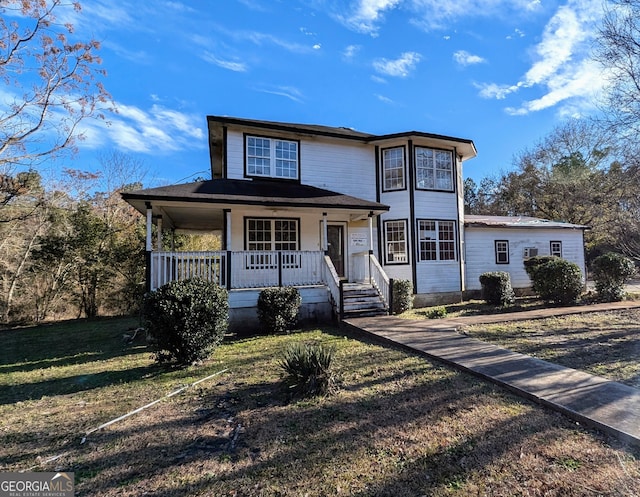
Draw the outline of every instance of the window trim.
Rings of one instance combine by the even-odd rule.
[[[250,133],[243,133],[243,149],[244,171],[244,178],[251,178],[295,182],[299,183],[301,176],[301,161],[300,140],[299,140],[277,136],[263,135]],[[269,140],[274,145],[270,147],[270,158],[273,164],[274,165],[269,167],[273,167],[273,174],[265,175],[248,173],[248,138],[255,138]],[[288,177],[275,176],[275,141],[295,143],[297,148],[296,178]]]
[[[550,243],[549,247],[550,249],[550,255],[552,256],[556,255],[558,257],[562,258],[563,256],[563,252],[562,241],[558,240],[552,240],[548,243]],[[559,244],[559,255],[555,254],[554,255],[553,244]]]
[[[381,178],[381,187],[383,192],[403,191],[407,190],[407,154],[405,145],[400,145],[396,146],[383,148],[380,150]],[[386,188],[385,167],[385,151],[395,150],[396,149],[402,149],[402,172],[403,186],[400,188]]]
[[[414,171],[415,189],[419,191],[441,192],[452,193],[456,193],[456,171],[457,165],[454,150],[440,148],[420,145],[416,145],[413,147],[414,161]],[[435,152],[447,152],[451,158],[451,189],[441,189],[435,187],[435,173],[436,171],[435,162],[432,169],[434,173],[434,188],[419,187],[418,172],[419,167],[418,164],[418,149],[427,149],[432,150]]]
[[[409,244],[408,221],[405,217],[405,219],[387,219],[382,222],[383,227],[384,243],[383,250],[384,248],[384,259],[385,265],[410,265],[409,254]],[[406,259],[405,261],[389,261],[389,255],[388,246],[389,242],[387,236],[388,235],[387,228],[388,223],[393,223],[391,222],[397,223],[399,222],[403,224],[404,232],[405,255]]]
[[[494,240],[495,258],[495,263],[499,265],[506,265],[510,264],[509,240]],[[501,261],[499,257],[499,253],[506,253],[506,261]],[[500,251],[498,247],[499,244],[505,244],[505,250]]]
[[[296,224],[296,236],[297,238],[296,243],[297,247],[294,251],[300,251],[301,243],[301,225],[300,218],[267,217],[255,216],[244,216],[244,250],[249,251],[248,247],[249,243],[248,229],[249,227],[249,221],[254,220],[259,220],[263,221],[267,220],[272,221],[294,221]],[[260,250],[263,251],[270,251],[274,252],[279,250],[273,248],[269,250]],[[275,247],[276,240],[274,239],[269,242]],[[275,234],[275,222],[272,228],[272,234]]]
[[[416,220],[416,237],[417,241],[416,248],[417,252],[416,259],[418,263],[457,263],[459,260],[459,250],[458,227],[457,220],[451,219],[427,219],[421,218]],[[420,225],[421,222],[435,222],[435,232],[437,237],[435,241],[436,245],[436,259],[422,259],[420,245],[422,241]],[[452,259],[440,259],[440,244],[443,240],[440,239],[440,231],[439,227],[441,222],[452,223],[453,227],[453,246],[454,258]]]

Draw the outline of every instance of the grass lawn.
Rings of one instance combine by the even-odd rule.
[[[485,341],[492,342],[511,350],[536,357],[568,367],[581,370],[635,387],[640,389],[640,308],[631,310],[590,313],[544,319],[468,326],[461,328],[461,332]]]
[[[403,351],[353,339],[332,328],[268,337],[228,338],[204,364],[184,369],[164,369],[155,365],[143,342],[124,344],[122,334],[137,323],[130,319],[92,320],[0,332],[0,471],[75,471],[77,495],[232,496],[475,496],[631,496],[640,495],[640,454],[539,406],[520,399],[488,383]],[[280,387],[278,360],[285,346],[294,341],[319,342],[336,347],[337,394],[326,398],[288,403]],[[85,432],[208,375],[228,368],[228,371],[91,435],[81,444]]]

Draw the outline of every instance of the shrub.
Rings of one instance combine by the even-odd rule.
[[[609,301],[619,301],[623,299],[625,294],[624,289],[625,284],[635,273],[635,266],[632,260],[620,254],[609,252],[598,257],[592,262],[593,276],[597,293],[602,300]]]
[[[582,273],[578,265],[574,263],[558,257],[548,257],[546,260],[532,266],[532,270],[526,269],[532,281],[532,288],[545,302],[567,305],[575,303],[583,291]]]
[[[532,282],[532,288],[534,292],[538,293],[535,287],[535,275],[538,268],[543,265],[558,258],[557,256],[552,256],[535,256],[524,260],[524,264],[525,270]]]
[[[301,297],[299,291],[293,287],[275,287],[262,290],[259,295],[257,312],[259,321],[263,329],[268,333],[280,333],[288,331],[296,325],[298,311],[301,305]]]
[[[515,295],[510,280],[510,274],[507,272],[498,271],[496,272],[488,272],[481,274],[479,279],[482,287],[482,297],[488,304],[503,307],[513,305],[515,301]]]
[[[170,282],[146,296],[143,305],[143,312],[145,327],[158,362],[175,362],[184,365],[203,359],[222,341],[228,324],[228,292],[214,283],[195,278],[187,280]]]
[[[397,280],[393,280],[393,285],[392,289],[393,295],[393,303],[392,314],[400,314],[412,308],[413,304],[413,286],[411,282],[412,281],[399,279]]]
[[[434,307],[428,310],[426,314],[427,318],[430,319],[436,319],[443,318],[447,316],[447,311],[446,307],[442,306],[437,306],[439,307]]]
[[[284,371],[286,375],[283,381],[291,396],[309,397],[328,394],[332,391],[334,384],[334,376],[331,368],[334,355],[334,349],[326,347],[320,344],[304,344],[299,342],[290,345],[285,351],[283,358],[280,362],[280,366]]]

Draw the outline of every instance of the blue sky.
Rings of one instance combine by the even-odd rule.
[[[155,186],[207,175],[209,166],[206,133],[206,114],[347,127],[378,134],[415,130],[473,139],[479,156],[465,163],[465,176],[476,180],[511,169],[513,155],[533,145],[566,117],[590,115],[602,91],[602,72],[589,57],[603,7],[602,1],[456,0],[196,0],[188,1],[84,0],[81,14],[68,13],[79,35],[100,39],[106,88],[111,94],[119,113],[106,116],[108,123],[86,122],[79,153],[70,167],[92,170],[98,167],[96,153],[117,149],[144,161],[149,171],[144,185]]]

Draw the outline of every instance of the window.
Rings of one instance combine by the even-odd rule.
[[[417,189],[454,191],[453,172],[453,155],[451,151],[433,149],[421,147],[415,147],[416,183]]]
[[[292,179],[298,179],[298,165],[299,161],[298,150],[299,144],[295,141],[291,141],[250,136],[246,136],[246,159],[247,175],[252,176]]]
[[[455,221],[418,220],[418,256],[420,261],[451,261],[456,260],[456,228]]]
[[[290,250],[298,250],[298,220],[294,219],[248,219],[246,225],[247,250],[271,251]]]
[[[401,147],[383,150],[383,161],[384,191],[405,189],[405,182],[404,177],[405,173],[404,160],[404,148]]]
[[[509,242],[505,240],[495,240],[495,256],[496,264],[509,264]]]
[[[562,242],[560,241],[551,241],[550,244],[550,255],[553,256],[562,257]]]
[[[384,223],[385,229],[386,251],[386,261],[388,264],[399,263],[408,263],[407,253],[406,232],[406,220],[399,220],[397,221],[387,221]]]

